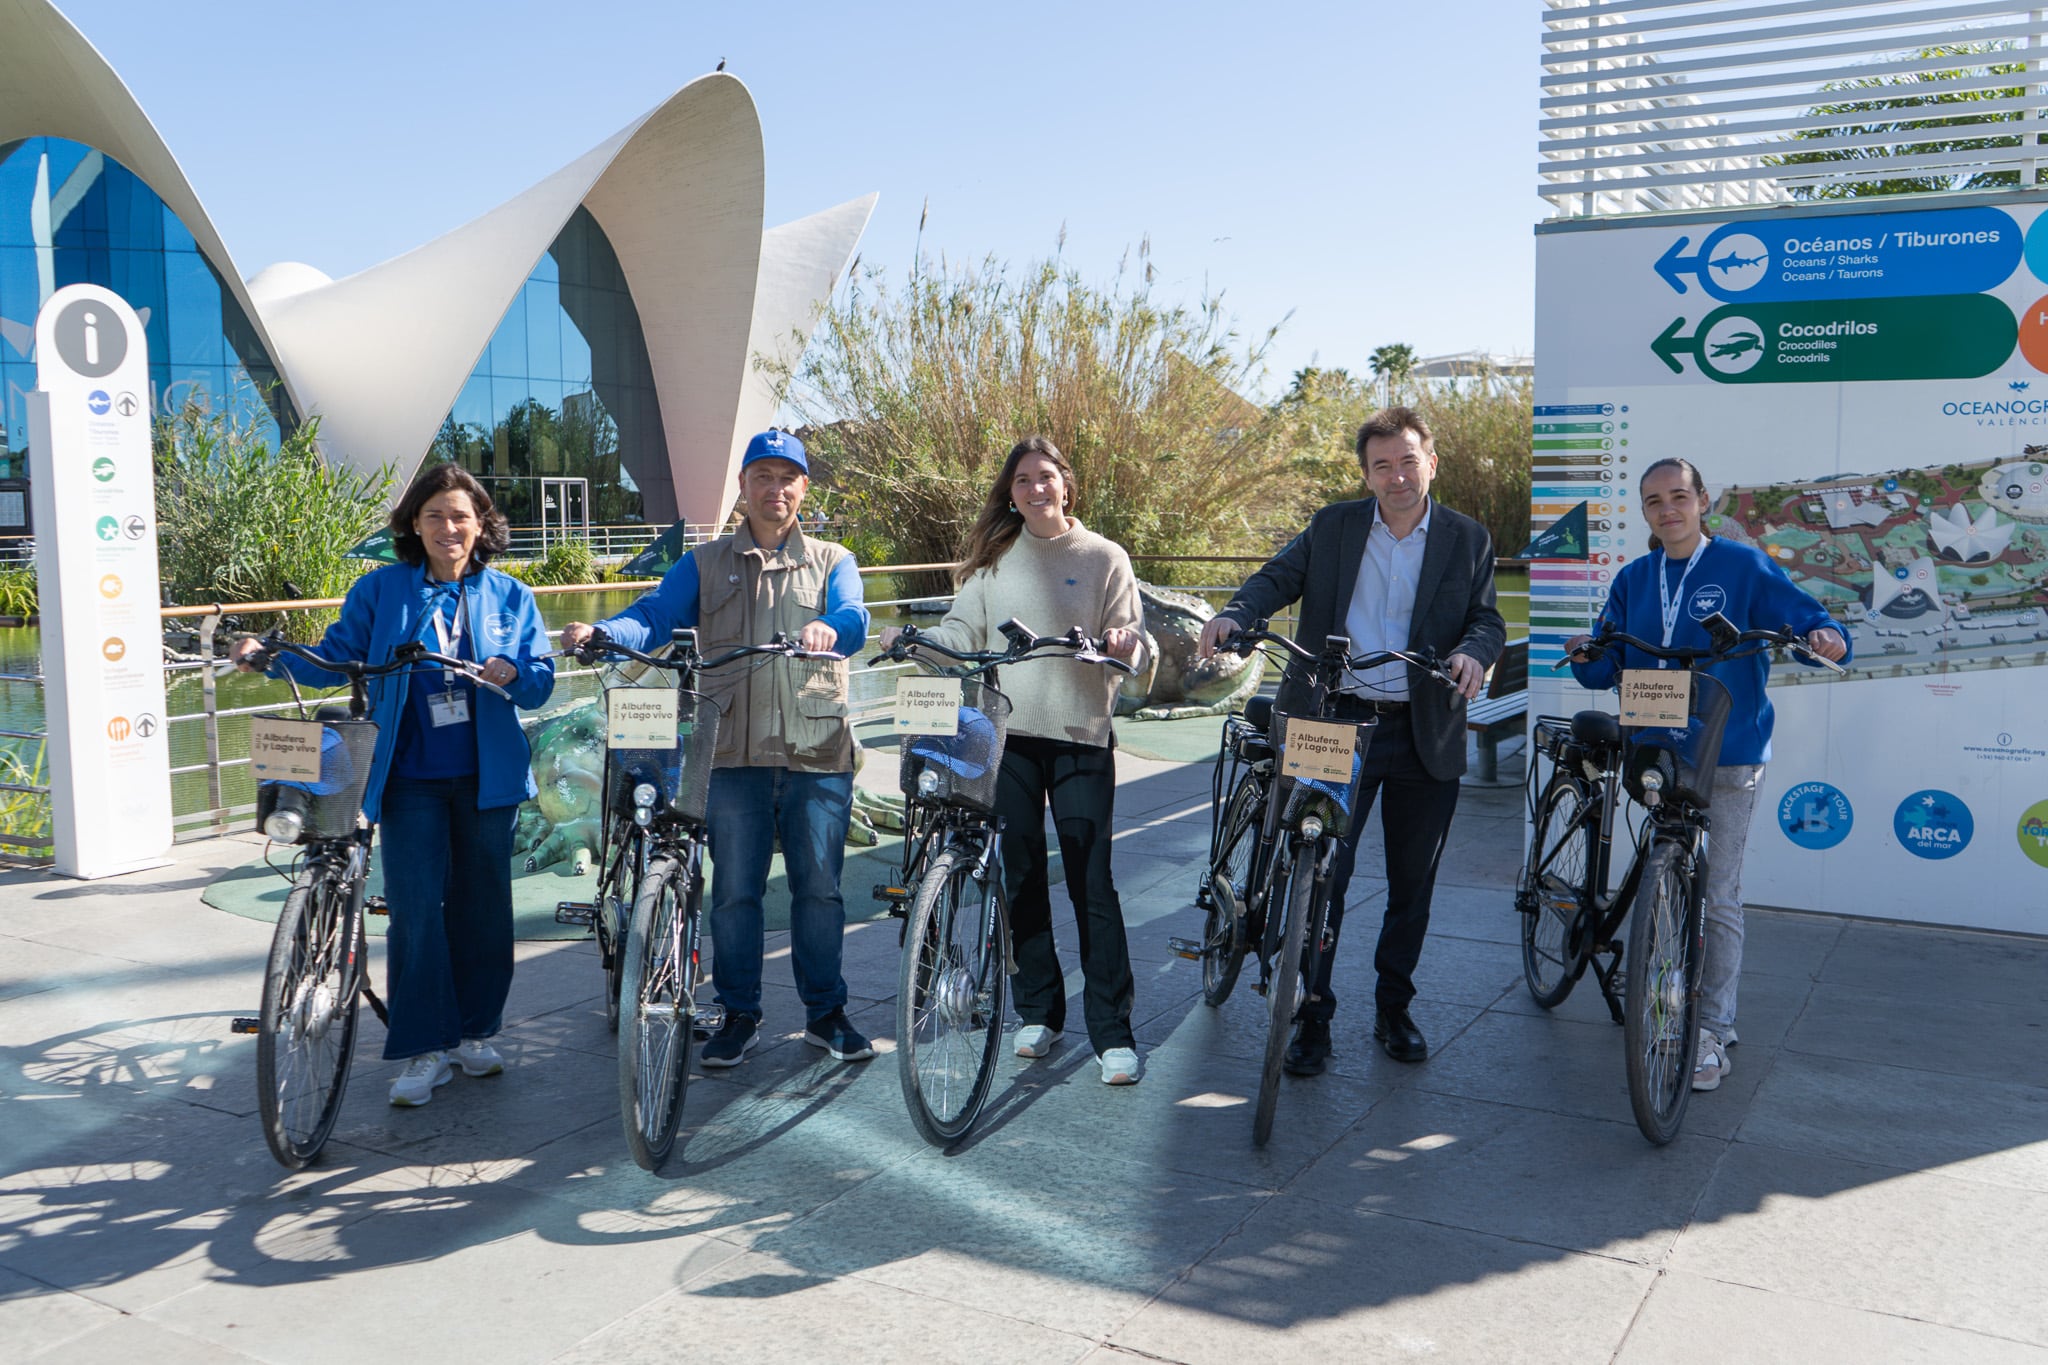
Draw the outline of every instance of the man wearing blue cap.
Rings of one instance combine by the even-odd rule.
[[[854,555],[842,546],[803,535],[799,513],[808,485],[806,452],[794,434],[771,430],[751,438],[741,462],[737,486],[745,520],[728,535],[698,546],[678,561],[655,590],[600,626],[611,639],[640,650],[666,641],[676,627],[695,627],[706,655],[769,641],[778,631],[836,659],[812,662],[778,657],[703,674],[699,685],[722,709],[708,805],[715,990],[726,1021],[700,1054],[704,1067],[736,1067],[757,1041],[761,1013],[765,888],[775,836],[781,837],[791,897],[791,954],[796,986],[808,1014],[804,1040],[843,1061],[873,1057],[871,1045],[846,1019],[841,957],[845,918],[839,883],[851,811],[854,750],[848,719],[848,657],[864,644],[869,621]],[[562,630],[562,645],[573,649],[588,639],[593,627],[573,622]]]

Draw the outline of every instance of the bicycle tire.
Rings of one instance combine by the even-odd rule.
[[[644,1169],[659,1174],[674,1148],[688,1079],[693,1030],[701,883],[679,860],[664,857],[651,863],[642,879],[626,941],[621,982],[621,1036],[617,1056],[622,1125],[634,1162]]]
[[[302,1169],[318,1158],[338,1119],[351,1068],[361,993],[358,987],[369,960],[360,906],[349,889],[315,869],[308,869],[288,895],[276,927],[265,975],[258,1034],[256,1085],[265,1140],[277,1162],[289,1169]]]
[[[1248,946],[1244,931],[1244,908],[1251,889],[1248,885],[1258,843],[1266,793],[1253,775],[1247,772],[1227,798],[1220,849],[1209,866],[1210,886],[1203,935],[1202,974],[1204,1003],[1213,1008],[1223,1006],[1235,987]],[[1218,879],[1227,884],[1229,899],[1215,893]]]
[[[619,1027],[625,939],[629,928],[629,919],[636,905],[645,868],[645,836],[638,826],[629,824],[616,860],[600,889],[597,906],[599,946],[605,973],[605,1006],[608,1030],[615,1034]],[[606,928],[608,915],[609,923],[621,926],[617,929]]]
[[[898,993],[899,1080],[913,1125],[930,1145],[946,1147],[970,1131],[989,1094],[1001,1043],[1008,976],[1006,914],[1001,895],[970,894],[974,861],[958,846],[945,849],[932,861],[911,898]]]
[[[1679,1133],[1689,1101],[1697,1037],[1701,940],[1702,888],[1680,845],[1661,839],[1649,852],[1630,914],[1624,1024],[1630,1099],[1638,1126],[1651,1143],[1663,1146]]]
[[[1269,1030],[1254,1116],[1253,1139],[1256,1146],[1264,1146],[1269,1139],[1274,1119],[1283,1060],[1297,1012],[1307,993],[1307,983],[1303,981],[1305,936],[1315,887],[1315,861],[1312,848],[1298,850],[1286,874],[1284,923],[1268,988]]]
[[[1553,777],[1538,804],[1527,856],[1517,891],[1525,982],[1534,1001],[1546,1010],[1556,1007],[1568,997],[1585,968],[1592,940],[1581,928],[1592,889],[1587,882],[1593,844],[1586,787],[1568,776]]]

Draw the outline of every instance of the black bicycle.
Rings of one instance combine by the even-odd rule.
[[[1196,900],[1206,913],[1202,940],[1170,939],[1171,951],[1202,964],[1205,1002],[1219,1007],[1232,991],[1247,952],[1254,952],[1260,965],[1256,990],[1268,1000],[1269,1029],[1253,1126],[1254,1144],[1264,1145],[1271,1137],[1284,1056],[1295,1020],[1333,944],[1328,924],[1334,858],[1350,827],[1376,719],[1334,721],[1337,692],[1344,677],[1399,662],[1454,690],[1456,683],[1431,654],[1385,651],[1352,657],[1348,637],[1329,635],[1321,652],[1313,652],[1258,622],[1232,635],[1221,647],[1243,656],[1258,648],[1282,651],[1276,661],[1306,668],[1309,704],[1299,713],[1278,712],[1271,698],[1251,698],[1242,713],[1226,718],[1213,784],[1211,855],[1197,886]]]
[[[1704,896],[1710,847],[1711,795],[1731,695],[1706,667],[1779,646],[1842,673],[1789,630],[1740,631],[1718,612],[1705,620],[1709,647],[1665,648],[1617,631],[1603,632],[1583,648],[1594,659],[1616,644],[1683,665],[1689,676],[1686,726],[1624,726],[1617,715],[1596,709],[1535,718],[1531,753],[1549,761],[1546,777],[1533,756],[1525,783],[1532,833],[1517,890],[1526,985],[1545,1010],[1561,1004],[1590,966],[1611,1015],[1625,1030],[1627,1076],[1633,1114],[1646,1139],[1662,1146],[1679,1133],[1691,1092],[1704,948]],[[1613,844],[1624,793],[1646,812],[1633,831],[1634,850],[1620,883],[1610,892]]]
[[[380,1021],[388,1023],[387,1010],[370,985],[365,916],[384,913],[382,898],[365,899],[375,829],[360,811],[379,732],[369,717],[368,681],[426,664],[456,670],[480,687],[507,698],[505,690],[483,679],[476,663],[430,652],[418,643],[399,646],[385,665],[329,659],[302,645],[267,635],[245,662],[259,671],[284,652],[349,679],[348,706],[322,706],[312,718],[319,730],[302,735],[308,767],[317,761],[318,777],[284,780],[265,779],[259,768],[257,826],[274,843],[299,848],[266,968],[260,1015],[234,1019],[231,1031],[257,1035],[258,1105],[266,1141],[274,1157],[289,1169],[301,1169],[317,1158],[337,1121],[350,1073],[360,1002],[366,998]]]
[[[697,673],[762,656],[831,661],[836,655],[808,651],[779,633],[766,645],[742,646],[708,659],[699,654],[695,630],[676,629],[666,657],[632,649],[596,631],[572,654],[586,666],[612,655],[676,675],[674,689],[619,685],[606,688],[605,875],[613,905],[568,908],[591,911],[590,924],[630,904],[622,938],[615,918],[599,935],[612,936],[613,952],[605,962],[609,1018],[625,1030],[617,1056],[621,1119],[629,1148],[638,1166],[659,1173],[674,1150],[688,1078],[691,1047],[699,1030],[714,1031],[723,1021],[720,1007],[696,999],[703,982],[701,945],[707,805],[720,716],[716,702],[693,688]]]
[[[1002,1037],[1010,961],[1000,836],[1003,824],[993,811],[1011,702],[998,688],[998,669],[1034,658],[1062,656],[1130,673],[1132,669],[1075,628],[1063,637],[1040,637],[1013,619],[998,628],[1011,645],[1004,651],[955,651],[906,627],[890,647],[866,660],[869,665],[909,660],[958,684],[957,703],[948,696],[942,708],[949,733],[903,735],[899,779],[907,801],[902,876],[873,893],[905,921],[897,1027],[900,1084],[915,1128],[932,1145],[946,1146],[970,1132],[989,1094]],[[948,669],[923,656],[927,651],[960,666]],[[905,705],[899,690],[899,724]]]

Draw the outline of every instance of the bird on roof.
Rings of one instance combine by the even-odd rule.
[[[726,59],[721,57],[715,68],[715,72],[723,72],[726,67]]]

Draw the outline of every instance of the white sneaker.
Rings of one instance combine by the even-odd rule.
[[[1111,1085],[1133,1085],[1140,1080],[1142,1073],[1142,1064],[1136,1051],[1131,1048],[1113,1048],[1099,1055],[1103,1083]]]
[[[1034,1059],[1046,1056],[1061,1038],[1061,1033],[1043,1025],[1025,1025],[1018,1030],[1015,1042],[1015,1056]]]
[[[1694,1091],[1713,1091],[1733,1069],[1723,1041],[1711,1029],[1700,1029],[1698,1048],[1691,1086]]]
[[[453,1056],[453,1060],[459,1064],[466,1075],[473,1077],[484,1077],[498,1075],[504,1071],[504,1062],[501,1054],[486,1039],[463,1039]]]
[[[438,1050],[412,1057],[390,1087],[390,1104],[399,1107],[419,1107],[431,1101],[434,1090],[452,1080],[453,1070],[448,1054]]]

